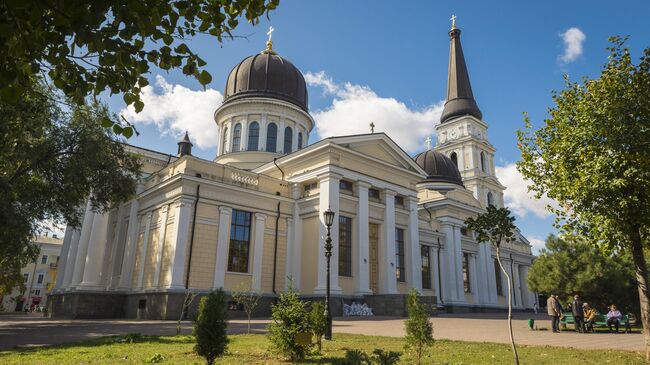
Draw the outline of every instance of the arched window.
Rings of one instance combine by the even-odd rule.
[[[299,132],[298,135],[298,149],[302,149],[303,145],[303,137],[302,133]]]
[[[223,131],[222,142],[220,153],[223,154],[227,153],[226,152],[227,141],[228,135],[228,127],[224,127]]]
[[[274,123],[269,123],[267,127],[266,151],[271,152],[277,152],[277,125]]]
[[[492,206],[496,205],[494,203],[494,198],[492,193],[490,192],[488,192],[487,197],[487,201],[488,205],[492,205]]]
[[[480,155],[481,170],[484,172],[486,172],[486,157],[484,152],[481,152]]]
[[[240,150],[241,138],[241,131],[242,127],[240,123],[237,123],[234,128],[233,132],[232,145],[232,152],[236,152]]]
[[[452,152],[450,156],[450,158],[454,164],[455,164],[457,168],[458,167],[457,154],[456,152]]]
[[[292,147],[292,140],[293,132],[291,127],[286,127],[284,133],[284,153],[289,154],[287,153],[291,153]]]
[[[249,125],[248,136],[248,146],[247,150],[250,151],[257,151],[258,149],[259,131],[259,125],[257,122],[253,122]]]

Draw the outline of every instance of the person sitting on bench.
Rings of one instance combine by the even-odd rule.
[[[619,329],[620,322],[622,318],[622,316],[621,312],[617,309],[616,305],[612,304],[608,313],[607,314],[607,323],[609,330],[610,334],[612,331],[612,325],[614,325],[616,330],[616,333],[618,333]]]
[[[598,313],[597,313],[596,309],[590,307],[588,303],[586,301],[583,305],[584,318],[585,322],[584,324],[586,330],[592,332],[593,330],[593,324],[595,321],[596,317]]]

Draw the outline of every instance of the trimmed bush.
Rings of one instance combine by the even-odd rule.
[[[416,289],[411,289],[408,294],[407,305],[408,318],[405,323],[406,335],[406,343],[405,348],[411,351],[416,358],[418,364],[421,364],[421,360],[426,348],[432,346],[434,341],[433,336],[433,328],[429,318],[425,305],[420,302],[419,298],[419,294]]]
[[[227,323],[226,298],[222,289],[217,289],[201,299],[199,306],[199,311],[194,323],[194,335],[196,338],[196,343],[194,350],[197,354],[205,358],[208,365],[212,365],[216,358],[224,354],[227,348],[228,340],[226,333]]]
[[[272,308],[272,322],[268,327],[269,333],[269,337],[272,347],[272,351],[283,356],[289,360],[295,362],[304,360],[312,344],[302,343],[298,341],[298,337],[306,333],[311,334],[309,319],[309,314],[306,308],[306,303],[300,300],[297,293],[290,287],[288,292],[280,294],[278,301]]]

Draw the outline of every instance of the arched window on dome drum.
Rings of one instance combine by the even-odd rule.
[[[457,154],[456,152],[452,152],[450,156],[450,158],[454,164],[455,164],[457,168],[458,167]]]
[[[220,152],[221,154],[225,154],[226,152],[227,141],[228,135],[228,127],[224,127],[222,135],[222,143]]]
[[[494,203],[494,198],[492,193],[490,192],[488,192],[487,196],[487,200],[488,206],[492,205],[492,206],[496,205]]]
[[[274,152],[274,154],[277,150],[277,125],[274,123],[269,123],[267,127],[267,131],[266,150],[268,152]]]
[[[299,132],[298,135],[298,149],[302,149],[303,147],[303,137],[302,133]]]
[[[481,170],[484,172],[486,172],[486,157],[484,152],[481,152],[480,156]]]
[[[249,125],[248,136],[248,146],[247,150],[250,151],[257,151],[258,149],[259,131],[259,125],[257,122],[253,122]]]
[[[284,133],[284,150],[283,150],[285,154],[291,153],[292,145],[292,140],[293,132],[291,127],[286,127]]]
[[[241,140],[241,131],[242,127],[240,123],[237,123],[234,128],[233,132],[232,145],[232,152],[236,152],[240,150]]]

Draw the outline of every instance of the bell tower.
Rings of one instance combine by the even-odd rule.
[[[438,143],[435,149],[447,156],[456,164],[461,175],[463,183],[468,190],[472,191],[476,199],[485,207],[491,204],[503,208],[503,192],[505,188],[495,176],[494,157],[495,149],[487,139],[487,132],[488,126],[482,119],[482,114],[474,98],[460,40],[461,29],[456,28],[454,16],[452,22],[452,27],[449,33],[450,41],[450,48],[448,72],[447,97],[439,124],[436,128],[438,137]]]

